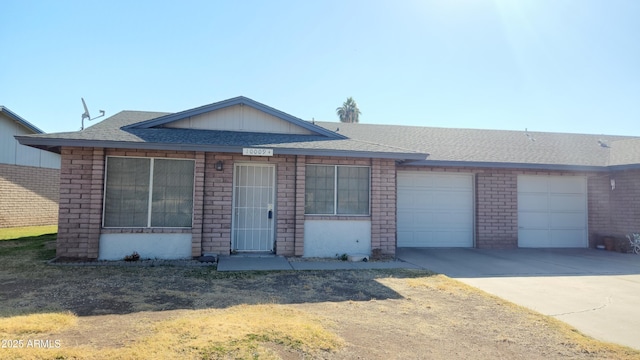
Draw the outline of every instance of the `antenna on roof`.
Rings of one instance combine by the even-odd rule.
[[[84,112],[82,115],[82,119],[81,130],[84,130],[84,122],[85,118],[89,120],[87,121],[91,121],[104,116],[105,115],[105,111],[103,110],[99,110],[101,114],[102,115],[96,116],[98,117],[91,118],[87,105],[83,98],[81,96],[82,103],[84,108]]]
[[[535,138],[530,134],[529,135],[528,130],[529,129],[525,128],[525,134],[530,141],[535,142]]]
[[[608,148],[610,147],[609,144],[604,141],[600,139],[599,138],[598,143],[601,147]]]

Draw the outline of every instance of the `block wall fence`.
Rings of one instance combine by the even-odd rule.
[[[31,226],[54,225],[58,223],[58,204],[59,194],[58,190],[60,173],[59,169],[4,164],[0,164],[0,228]]]

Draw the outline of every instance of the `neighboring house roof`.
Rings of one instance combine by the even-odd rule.
[[[16,137],[22,144],[60,153],[60,146],[75,146],[199,151],[240,152],[246,147],[272,148],[275,154],[293,154],[326,156],[371,157],[399,159],[425,159],[427,154],[392,146],[351,139],[306,121],[291,116],[246,98],[241,97],[174,114],[153,112],[123,111],[95,125],[81,131],[24,136]],[[311,131],[311,135],[266,133],[176,128],[164,127],[169,123],[234,105],[239,103],[267,113],[280,119]]]
[[[555,169],[602,170],[608,166],[640,164],[640,138],[619,136],[537,132],[443,128],[410,126],[336,123],[332,122],[315,122],[328,129],[339,128],[340,133],[350,138],[393,146],[399,146],[421,152],[426,152],[430,154],[425,160],[408,162],[407,165],[479,166],[492,167],[517,167]]]
[[[43,131],[23,118],[13,112],[4,106],[0,106],[0,113],[4,114],[22,126],[26,128],[34,133],[39,134],[43,133]]]

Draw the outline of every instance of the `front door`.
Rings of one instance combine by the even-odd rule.
[[[274,224],[275,166],[268,164],[234,164],[234,171],[233,208],[232,245],[232,250],[242,252],[274,252]]]

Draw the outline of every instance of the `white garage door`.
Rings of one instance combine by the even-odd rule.
[[[469,174],[455,174],[412,172],[398,172],[397,186],[398,190],[397,216],[398,247],[473,247],[473,176]]]
[[[571,176],[518,176],[518,239],[519,247],[566,248],[578,248],[587,247],[587,189],[585,177]]]

